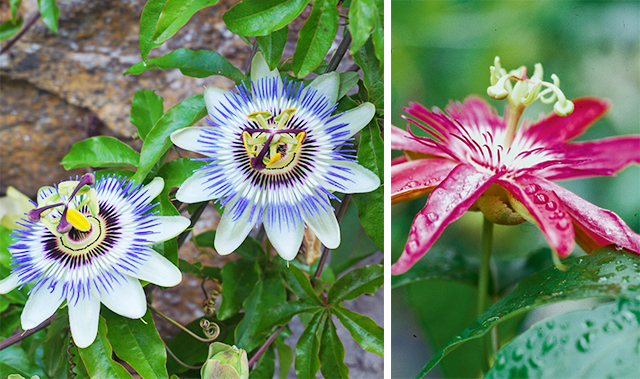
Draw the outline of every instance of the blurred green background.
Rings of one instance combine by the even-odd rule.
[[[503,115],[505,103],[489,99],[485,92],[489,82],[489,67],[496,55],[500,56],[503,68],[510,70],[525,64],[531,74],[535,63],[542,62],[547,82],[553,72],[559,76],[562,90],[568,98],[594,96],[608,99],[613,103],[612,110],[577,140],[592,140],[608,136],[640,134],[640,1],[405,1],[391,0],[391,7],[391,105],[392,124],[405,129],[407,123],[400,116],[408,101],[416,101],[430,108],[434,106],[444,108],[450,100],[461,100],[474,93],[492,103]],[[392,374],[394,378],[414,377],[433,353],[475,319],[475,288],[462,284],[431,281],[395,289],[392,294]],[[561,184],[592,203],[615,212],[636,232],[640,232],[640,167],[632,165],[614,177],[605,177],[566,181]],[[525,223],[518,226],[496,226],[494,232],[494,258],[508,261],[547,245],[535,225]],[[453,249],[468,256],[473,262],[480,254],[482,214],[470,212],[448,227],[432,250]],[[470,377],[476,375],[479,358],[478,345],[467,344],[457,350],[431,373],[431,377]],[[392,261],[396,260],[404,247],[413,218],[426,202],[426,197],[392,206]],[[524,117],[535,119],[553,109],[537,102],[526,111]],[[573,254],[584,254],[577,246]],[[429,347],[428,339],[436,343]]]

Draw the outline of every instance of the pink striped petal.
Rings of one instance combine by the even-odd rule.
[[[500,180],[496,183],[505,188],[517,201],[521,203],[534,218],[552,249],[556,251],[560,257],[565,257],[570,255],[574,247],[574,242],[575,236],[572,221],[569,214],[563,206],[561,202],[553,191],[533,181],[517,181],[524,186],[524,188],[517,184],[504,180]]]
[[[407,162],[407,157],[404,155],[397,157],[392,159],[391,163],[391,167],[392,166],[403,163]]]
[[[574,111],[568,116],[562,117],[554,114],[542,119],[523,130],[524,138],[533,138],[533,140],[541,142],[548,146],[554,144],[568,141],[582,134],[588,128],[608,110],[610,106],[609,102],[601,99],[593,98],[582,98],[574,100]]]
[[[409,161],[391,166],[391,200],[393,204],[414,199],[427,194],[436,186],[441,183],[458,163],[448,159],[438,158],[432,159],[422,159]]]
[[[457,102],[450,102],[445,111],[452,117],[466,128],[472,128],[478,130],[486,131],[489,126],[494,134],[498,131],[506,128],[506,122],[497,114],[496,109],[483,99],[475,96],[471,96],[465,99],[463,103]]]
[[[449,174],[446,179],[441,182],[431,194],[424,209],[419,212],[414,220],[406,247],[400,258],[391,268],[392,274],[396,275],[404,273],[416,263],[425,254],[442,232],[447,225],[459,218],[469,209],[477,199],[501,174],[492,175],[478,172],[473,166],[461,164],[454,168]]]
[[[590,160],[575,166],[569,167],[550,168],[541,172],[542,176],[548,179],[569,179],[599,175],[612,175],[633,163],[640,164],[640,136],[624,136],[603,139],[595,141],[571,143],[565,145],[566,154],[565,159],[588,159]]]
[[[396,150],[413,151],[433,155],[443,155],[442,150],[434,147],[428,146],[415,140],[415,138],[408,132],[397,127],[392,125],[391,128],[391,149]]]
[[[577,221],[592,233],[597,235],[611,243],[619,245],[629,250],[640,254],[640,235],[636,233],[630,228],[626,224],[620,217],[613,212],[605,209],[600,208],[583,199],[570,191],[552,182],[540,178],[535,180],[542,186],[555,192],[571,215]]]

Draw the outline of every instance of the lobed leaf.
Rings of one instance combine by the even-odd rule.
[[[364,46],[353,55],[354,62],[363,70],[363,82],[367,91],[367,100],[373,103],[377,109],[384,109],[384,82],[380,72],[380,62],[376,56],[372,42],[368,41]]]
[[[281,29],[275,31],[265,36],[260,36],[256,37],[256,41],[266,61],[269,66],[270,70],[274,70],[278,65],[287,41],[288,33],[288,26],[286,26]]]
[[[384,283],[384,270],[383,265],[371,265],[360,267],[348,272],[334,283],[328,292],[327,299],[327,304],[336,304],[341,301],[352,300],[357,298],[366,293],[375,293]]]
[[[322,63],[331,46],[337,30],[338,24],[338,13],[336,0],[317,0],[313,2],[313,7],[309,17],[300,31],[298,40],[293,57],[292,67],[296,76],[301,77],[305,77]]]
[[[332,313],[337,316],[341,323],[350,333],[352,337],[363,349],[374,353],[382,357],[384,356],[384,329],[380,327],[370,318],[351,311],[341,306],[331,306]]]
[[[299,15],[307,4],[309,0],[244,0],[237,4],[223,15],[223,19],[229,30],[237,34],[244,36],[264,36],[269,34],[286,26]]]
[[[140,90],[135,93],[132,101],[130,118],[130,122],[135,125],[138,131],[138,134],[143,141],[149,132],[155,124],[163,115],[163,98],[158,95],[153,91],[149,90]]]
[[[329,315],[322,331],[320,348],[319,352],[320,356],[321,372],[325,378],[349,378],[349,369],[344,362],[345,352],[343,344],[337,334],[335,326],[330,316]]]
[[[45,24],[52,32],[57,33],[58,31],[58,20],[60,13],[59,9],[56,4],[55,0],[38,0],[39,11],[41,15],[42,19]]]
[[[100,316],[98,334],[95,341],[89,347],[82,349],[78,349],[78,352],[86,369],[88,374],[92,378],[134,379],[121,364],[113,360],[112,355],[112,347],[107,337],[107,326],[104,318]]]
[[[304,273],[304,272],[294,265],[291,265],[287,273],[287,281],[292,291],[294,291],[301,299],[305,299],[322,306],[323,303],[315,292],[308,277]]]
[[[258,330],[262,332],[268,332],[275,326],[279,326],[288,324],[294,315],[302,313],[314,313],[322,309],[321,307],[308,301],[286,301],[277,304],[268,310],[262,317],[262,321]]]
[[[81,167],[119,167],[126,166],[137,167],[140,159],[140,154],[124,143],[114,137],[106,136],[96,136],[74,143],[69,153],[63,157],[61,164],[68,170]]]
[[[324,309],[314,314],[301,335],[297,343],[295,351],[295,370],[298,378],[316,378],[316,374],[320,368],[319,350],[320,346],[320,342],[317,335],[317,331],[322,329],[322,326],[326,319]]]

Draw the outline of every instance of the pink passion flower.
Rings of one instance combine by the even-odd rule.
[[[405,249],[399,259],[392,267],[392,273],[396,275],[406,272],[426,253],[447,225],[459,218],[468,210],[481,210],[490,221],[502,224],[517,224],[526,220],[538,225],[554,252],[562,258],[572,253],[575,240],[588,252],[599,246],[614,244],[640,254],[640,236],[629,228],[621,218],[614,213],[596,206],[551,181],[613,174],[631,163],[640,163],[640,136],[624,136],[586,142],[568,142],[580,135],[609,109],[607,101],[594,98],[584,98],[569,102],[554,85],[559,100],[555,109],[558,114],[551,114],[534,123],[525,120],[517,130],[517,124],[523,110],[540,91],[542,69],[536,65],[536,73],[529,79],[524,68],[508,73],[501,69],[496,58],[496,68],[492,67],[492,85],[488,92],[493,98],[505,98],[504,94],[496,96],[496,85],[507,90],[510,104],[503,119],[487,102],[472,96],[461,103],[451,103],[443,112],[437,108],[431,111],[414,102],[404,109],[410,116],[403,117],[429,134],[430,138],[418,137],[394,126],[391,131],[391,148],[405,151],[405,156],[393,160],[391,175],[392,204],[430,194],[426,205],[415,217]],[[506,76],[517,83],[514,87],[498,80]],[[520,82],[529,86],[516,96]],[[502,72],[494,80],[494,69]],[[557,111],[563,106],[569,110]]]

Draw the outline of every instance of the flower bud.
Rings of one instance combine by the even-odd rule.
[[[248,379],[249,375],[249,369],[247,355],[246,351],[239,349],[235,346],[230,346],[216,341],[209,346],[209,351],[208,358],[201,370],[201,375],[202,379]]]

